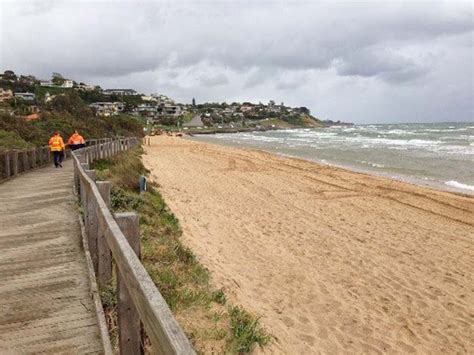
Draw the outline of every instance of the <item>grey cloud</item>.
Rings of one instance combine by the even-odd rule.
[[[335,61],[334,65],[339,75],[344,76],[378,77],[391,82],[403,82],[413,80],[427,73],[427,67],[417,62],[412,58],[403,55],[384,48],[369,48],[356,51],[350,54],[345,57]]]
[[[201,85],[208,86],[219,86],[227,84],[229,81],[226,75],[222,73],[218,73],[220,74],[208,75],[203,75],[200,79],[199,81]]]
[[[385,99],[376,95],[383,90],[393,93],[410,93],[407,97],[419,96],[419,102],[430,102],[431,98],[422,96],[426,87],[443,86],[456,78],[455,85],[472,91],[472,38],[474,27],[472,8],[469,3],[452,2],[412,3],[379,2],[359,3],[340,2],[226,1],[167,2],[150,0],[137,3],[128,1],[110,2],[96,1],[43,3],[39,1],[0,2],[0,69],[10,69],[45,77],[56,71],[78,80],[85,78],[99,84],[113,86],[135,86],[142,91],[154,92],[169,89],[172,95],[187,97],[198,91],[203,99],[213,100],[217,97],[239,97],[258,100],[275,99],[304,106],[312,105],[306,98],[318,97],[331,102],[338,100],[364,108],[367,98],[356,95],[364,88],[372,98]],[[342,105],[318,104],[319,109],[331,111],[332,117],[345,114]],[[473,107],[456,101],[456,108]],[[341,84],[345,90],[332,91]],[[348,100],[349,94],[359,99]],[[342,91],[346,97],[337,97]],[[332,92],[333,98],[324,95]],[[457,72],[462,67],[463,75]]]
[[[249,71],[249,74],[244,83],[244,88],[248,89],[264,84],[268,80],[276,76],[278,71],[275,67],[260,67],[258,68],[254,68]]]

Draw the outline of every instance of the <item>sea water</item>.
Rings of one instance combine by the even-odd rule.
[[[296,129],[260,132],[250,132],[231,134],[218,134],[194,137],[198,140],[224,144],[234,146],[260,149],[275,153],[297,157],[356,170],[394,178],[423,185],[429,185],[448,190],[474,194],[474,123],[431,123],[427,124],[379,124],[344,126],[336,126],[318,129]]]

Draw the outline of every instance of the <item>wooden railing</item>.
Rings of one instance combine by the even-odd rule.
[[[51,163],[51,158],[48,146],[44,146],[31,149],[15,150],[0,152],[0,181],[10,179],[15,177],[19,174],[26,172],[33,169],[47,165]]]
[[[145,332],[150,340],[153,354],[195,354],[192,346],[173,316],[168,306],[140,261],[140,243],[139,218],[136,213],[118,213],[114,215],[110,210],[110,182],[95,182],[97,172],[89,169],[89,164],[96,159],[109,157],[119,152],[136,146],[139,141],[135,138],[123,138],[116,140],[100,140],[91,146],[74,151],[73,156],[76,188],[83,208],[85,231],[94,270],[100,286],[109,285],[112,278],[112,258],[115,262],[117,282],[118,319],[119,337],[119,349],[121,354],[138,354],[142,352],[142,324]]]
[[[13,178],[23,173],[52,164],[52,157],[49,151],[49,146],[42,146],[40,147],[25,149],[14,149],[0,152],[0,182]],[[118,140],[121,138],[106,138],[104,139],[93,139],[87,141],[87,146],[95,145],[100,143],[105,144],[112,145],[114,140]],[[67,148],[65,151],[65,157],[68,158],[71,156],[71,151]]]

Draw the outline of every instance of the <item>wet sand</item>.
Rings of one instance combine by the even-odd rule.
[[[181,223],[184,241],[211,272],[214,285],[224,288],[232,301],[261,316],[261,321],[277,339],[264,353],[306,354],[313,353],[473,353],[474,294],[473,290],[474,250],[474,198],[433,190],[383,178],[253,150],[243,150],[171,137],[154,137],[143,158],[166,201]]]

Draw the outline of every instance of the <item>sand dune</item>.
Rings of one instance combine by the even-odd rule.
[[[280,157],[259,151],[241,150],[169,137],[152,137],[152,147],[146,147],[145,161],[170,207],[180,220],[184,233],[184,240],[211,272],[216,286],[225,288],[233,301],[262,316],[262,322],[277,339],[265,352],[295,354],[326,353],[474,353],[473,334],[474,310],[473,280],[474,260],[474,198],[442,192],[295,159]]]

